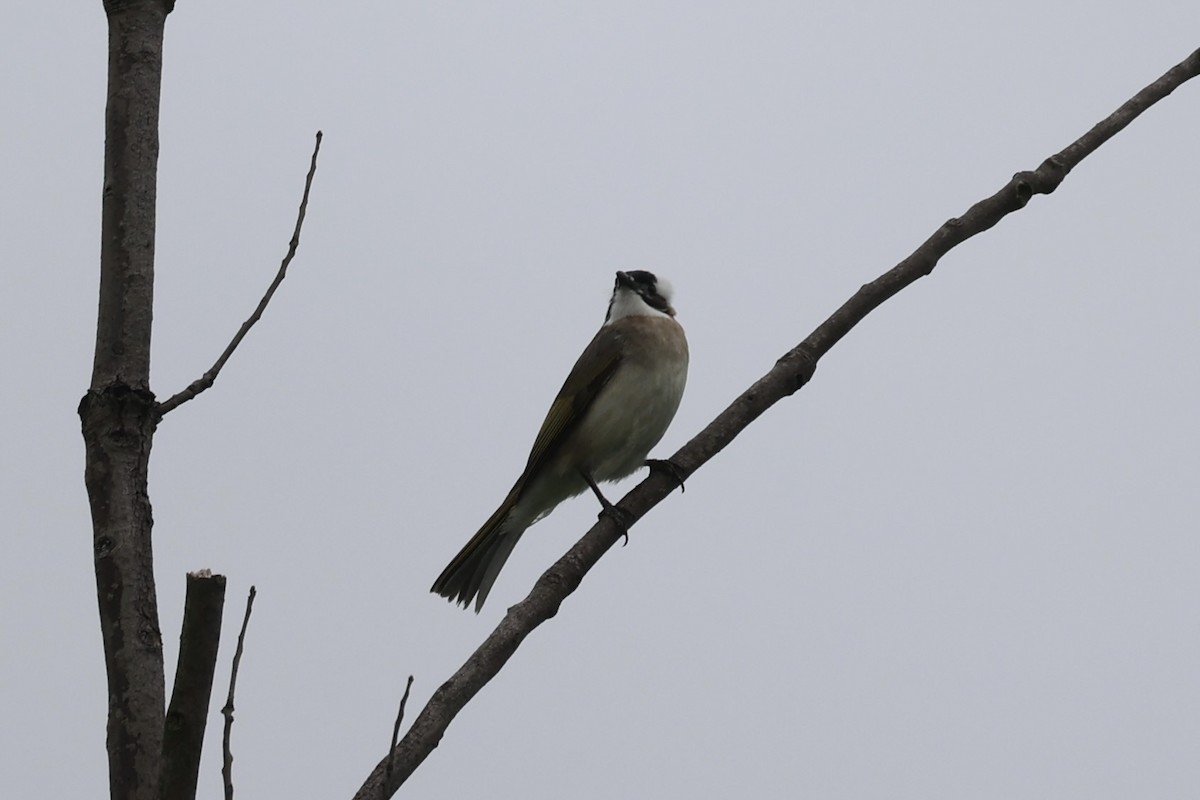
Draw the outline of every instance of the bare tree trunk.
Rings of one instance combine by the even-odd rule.
[[[156,796],[165,714],[164,670],[151,547],[152,514],[147,489],[148,463],[157,417],[149,380],[153,287],[159,102],[164,22],[174,3],[169,0],[105,0],[109,26],[109,50],[99,308],[94,367],[90,386],[79,406],[86,449],[85,477],[93,523],[95,571],[108,683],[109,702],[107,740],[111,797],[150,800]]]

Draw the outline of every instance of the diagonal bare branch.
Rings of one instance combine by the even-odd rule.
[[[670,459],[675,470],[654,470],[619,503],[636,521],[666,497],[676,486],[729,444],[739,433],[775,403],[799,390],[812,378],[818,361],[847,333],[883,302],[931,271],[945,254],[962,242],[994,226],[1006,216],[1024,207],[1033,195],[1053,192],[1073,168],[1140,114],[1200,72],[1199,49],[1139,93],[1065,149],[1043,162],[1036,170],[1017,173],[1002,189],[944,224],[907,258],[872,282],[866,284],[797,346],[782,356],[770,370]],[[606,515],[538,579],[529,595],[513,607],[458,671],[436,690],[396,748],[372,770],[354,800],[375,800],[390,797],[437,746],[452,719],[500,670],[534,628],[556,615],[563,600],[577,588],[586,573],[621,536],[619,529]]]
[[[249,331],[260,318],[277,289],[286,276],[288,268],[298,249],[300,235],[305,217],[323,134],[319,130],[315,137],[315,143],[294,230],[287,252],[282,261],[279,270],[252,314],[241,326],[231,341],[210,369],[187,387],[156,406],[156,411],[159,418],[186,402],[194,398],[212,386],[223,367]]]

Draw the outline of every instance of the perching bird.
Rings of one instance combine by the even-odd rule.
[[[499,572],[526,528],[549,514],[561,502],[591,488],[607,511],[613,508],[600,492],[597,484],[622,479],[644,466],[647,453],[660,441],[677,411],[685,386],[688,363],[688,343],[670,302],[670,286],[648,271],[618,272],[605,322],[579,358],[551,406],[534,443],[525,468],[503,502],[436,579],[431,591],[468,607],[473,599],[479,612]]]

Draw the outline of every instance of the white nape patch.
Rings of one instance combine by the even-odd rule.
[[[670,315],[652,307],[635,291],[624,287],[617,287],[611,302],[609,313],[605,325],[611,324],[624,317],[641,315],[662,317],[670,319]],[[660,294],[663,283],[659,282]]]
[[[665,278],[656,276],[656,287],[658,294],[668,301],[668,303],[673,305],[674,293],[673,286],[670,281]]]

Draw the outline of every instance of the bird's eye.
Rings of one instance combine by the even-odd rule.
[[[639,287],[645,287],[646,289],[653,290],[656,283],[656,278],[654,274],[644,270],[635,270],[627,272],[629,276]]]

